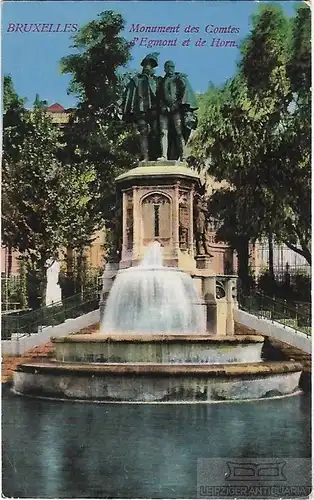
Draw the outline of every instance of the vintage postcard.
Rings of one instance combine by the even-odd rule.
[[[1,319],[2,379],[2,496],[13,498],[289,499],[308,498],[312,492],[311,409],[311,2],[203,1],[130,1],[6,1],[2,3],[2,176]]]

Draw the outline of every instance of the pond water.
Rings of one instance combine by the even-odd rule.
[[[197,460],[201,458],[226,457],[274,457],[309,458],[311,451],[310,415],[311,403],[309,396],[301,395],[279,399],[239,403],[174,405],[85,404],[31,399],[15,396],[5,386],[2,391],[2,411],[3,471],[2,494],[9,497],[77,498],[195,498],[197,494]]]

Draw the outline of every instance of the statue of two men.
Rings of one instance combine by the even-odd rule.
[[[123,104],[123,113],[124,119],[136,125],[140,135],[141,154],[143,160],[185,160],[185,147],[192,130],[196,128],[197,120],[195,113],[197,109],[196,99],[188,80],[187,75],[175,71],[175,64],[171,61],[167,61],[164,66],[165,73],[164,77],[156,76],[155,71],[158,64],[158,53],[150,53],[142,61],[142,73],[138,74],[131,78],[124,95]]]

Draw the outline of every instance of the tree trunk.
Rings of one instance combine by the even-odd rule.
[[[31,310],[40,309],[41,301],[40,280],[37,272],[36,269],[29,267],[27,275],[27,285],[28,305]]]
[[[304,244],[303,244],[301,249],[295,245],[290,243],[289,241],[284,240],[284,242],[288,248],[289,248],[298,254],[304,257],[307,261],[310,266],[311,264],[311,252],[309,248]]]
[[[85,281],[85,275],[84,277],[85,271],[85,263],[84,248],[80,248],[78,254],[77,266],[78,276],[78,282],[80,290],[80,293],[83,294],[84,287]]]
[[[73,263],[74,259],[73,252],[73,248],[69,247],[67,247],[66,254],[66,270],[67,268],[66,277],[66,281],[64,293],[64,298],[69,297],[75,294],[74,274],[73,269]]]
[[[73,275],[73,250],[71,247],[67,247],[66,252],[66,262],[67,274],[68,276]]]
[[[249,240],[241,237],[238,243],[236,248],[238,257],[238,275],[241,281],[241,286],[244,293],[247,293],[250,287],[251,281],[249,273]]]
[[[20,286],[20,305],[21,309],[26,309],[27,307],[28,302],[27,289],[27,276],[26,263],[24,259],[20,259],[20,281],[21,279]]]
[[[46,302],[47,282],[47,270],[45,266],[44,268],[40,270],[39,274],[40,280],[40,301],[41,307],[45,307],[46,306]]]

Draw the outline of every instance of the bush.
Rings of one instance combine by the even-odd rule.
[[[257,286],[259,290],[266,295],[276,298],[285,300],[289,302],[311,302],[311,277],[305,274],[298,272],[294,274],[286,272],[284,275],[282,280],[271,277],[267,271],[260,275],[257,281]]]

